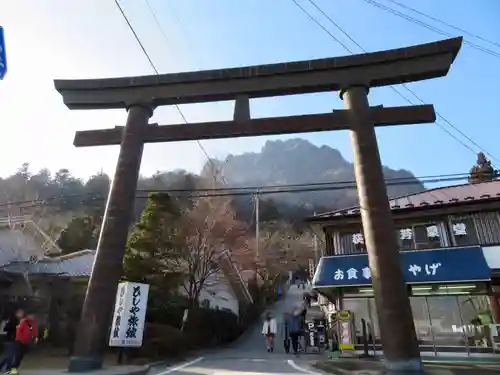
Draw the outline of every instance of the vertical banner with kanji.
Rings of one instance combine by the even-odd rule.
[[[118,347],[138,347],[142,346],[143,335],[149,290],[149,285],[145,284],[128,282],[123,282],[118,285],[117,294],[110,335],[109,346]]]

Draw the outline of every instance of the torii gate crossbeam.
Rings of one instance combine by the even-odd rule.
[[[77,132],[75,146],[107,145],[120,144],[120,152],[103,222],[95,261],[84,304],[75,347],[75,354],[70,361],[70,372],[101,368],[118,281],[122,273],[122,263],[133,206],[144,143],[233,137],[345,129],[350,130],[358,192],[362,213],[362,221],[372,278],[381,336],[388,369],[420,371],[422,366],[409,299],[399,264],[399,256],[375,132],[374,126],[434,122],[435,114],[432,106],[400,107],[392,108],[370,107],[367,98],[369,88],[410,82],[445,76],[461,48],[462,37],[394,50],[333,58],[237,68],[151,76],[85,80],[56,80],[55,85],[69,109],[100,109],[123,108],[129,110],[126,126],[113,129]],[[347,109],[328,114],[265,119],[250,119],[248,99],[327,91],[339,91]],[[166,126],[147,125],[156,106],[217,101],[236,100],[234,121]]]

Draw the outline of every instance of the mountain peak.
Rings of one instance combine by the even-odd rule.
[[[300,138],[291,139],[266,141],[260,152],[245,153],[238,155],[229,155],[225,162],[221,161],[215,161],[215,165],[222,170],[226,181],[231,186],[261,186],[299,184],[309,184],[329,182],[343,182],[355,180],[353,164],[346,161],[338,150],[324,145],[319,147],[307,140]],[[355,189],[336,190],[294,193],[288,193],[272,196],[272,198],[286,203],[303,206],[320,206],[329,209],[340,208],[357,204],[357,193]],[[425,188],[415,179],[415,184],[388,187],[388,192],[392,196],[421,191]],[[414,178],[411,172],[404,170],[394,170],[384,166],[384,173],[387,178]],[[206,163],[202,175],[207,175],[211,170]]]

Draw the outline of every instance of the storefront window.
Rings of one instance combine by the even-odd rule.
[[[459,307],[456,296],[434,296],[430,297],[426,297],[429,309],[430,322],[433,330],[434,342],[436,346],[445,346],[449,347],[458,346],[462,347],[466,346],[463,332],[456,328],[461,326],[461,323]]]
[[[464,325],[463,329],[467,333],[468,346],[473,347],[487,348],[491,347],[489,329],[489,325],[491,322],[491,315],[489,307],[488,296],[477,296],[469,295],[467,296],[459,296],[458,300],[462,314]]]
[[[415,328],[416,332],[420,345],[432,345],[433,338],[431,329],[431,325],[429,319],[429,314],[426,305],[425,297],[410,297],[410,302],[414,319]]]
[[[450,295],[441,295],[411,296],[410,300],[417,337],[422,350],[438,352],[451,351],[472,353],[477,352],[489,353],[493,349],[488,325],[492,323],[488,296],[484,295],[465,294],[459,295],[456,288],[450,290]],[[350,310],[354,315],[357,340],[355,344],[362,344],[362,318],[367,322],[367,337],[369,346],[381,343],[377,312],[374,298],[346,298],[342,301],[344,310]]]
[[[346,298],[343,302],[344,306],[343,310],[350,310],[354,315],[354,321],[357,339],[355,344],[362,344],[362,318],[368,323],[370,322],[369,308],[368,304],[370,299],[368,298]]]
[[[370,298],[369,301],[369,311],[371,319],[370,331],[373,336],[374,341],[372,342],[379,343],[380,343],[380,332],[378,318],[377,310],[374,298]]]

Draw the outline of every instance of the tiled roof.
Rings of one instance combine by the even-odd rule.
[[[65,255],[55,258],[46,258],[36,263],[32,263],[25,261],[15,261],[0,268],[2,270],[9,273],[23,274],[27,272],[30,274],[39,274],[56,275],[74,277],[86,277],[90,276],[93,266],[95,251],[91,250],[83,250],[81,251]]]
[[[416,208],[462,204],[463,203],[484,201],[500,199],[500,180],[472,184],[467,184],[444,187],[427,190],[423,192],[407,195],[390,199],[390,206],[392,211],[401,211]],[[310,218],[308,220],[322,219],[346,216],[360,215],[360,207],[356,206],[349,208],[320,214]]]
[[[32,255],[38,257],[43,256],[43,251],[37,246],[32,238],[19,231],[14,231],[8,228],[4,228],[0,227],[0,267],[15,261],[28,261]]]

